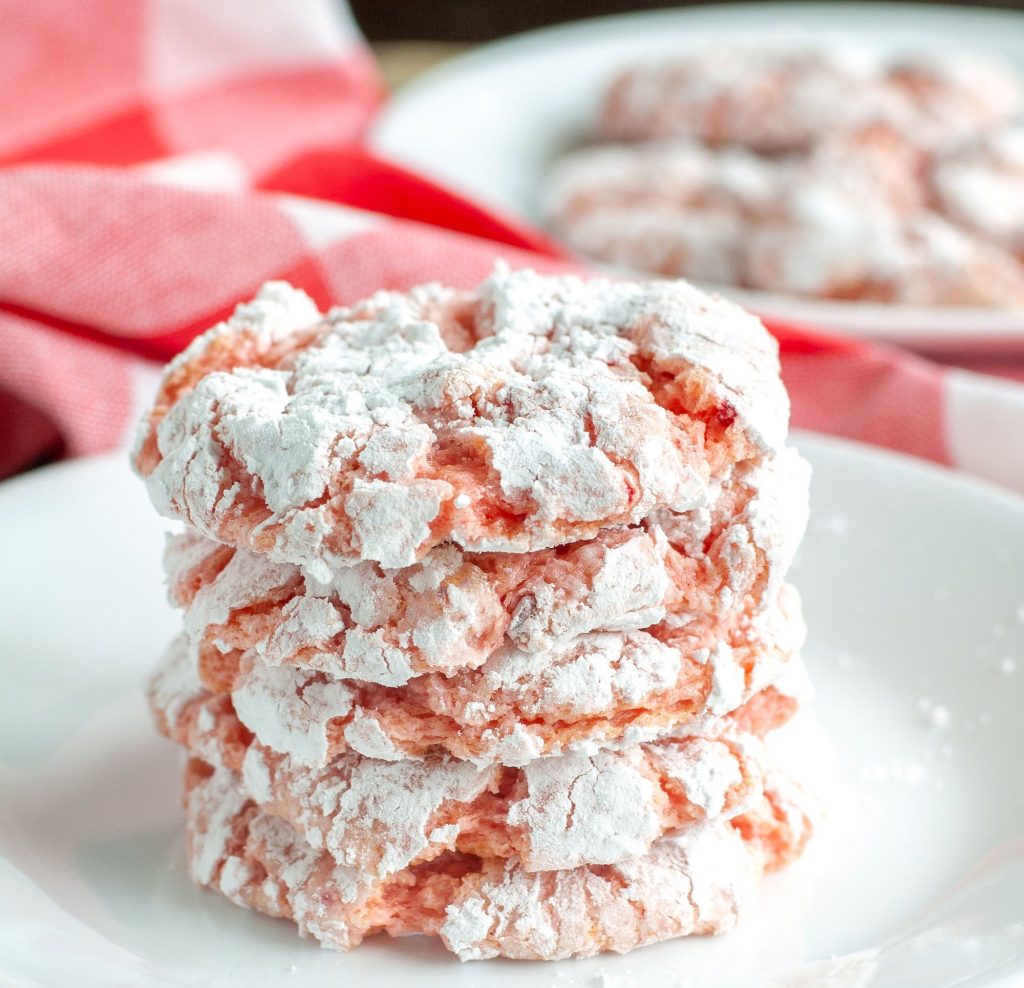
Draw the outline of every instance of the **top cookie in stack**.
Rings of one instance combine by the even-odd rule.
[[[755,872],[796,854],[806,834],[803,815],[751,745],[797,709],[792,685],[803,629],[795,592],[783,582],[806,521],[808,468],[786,444],[788,409],[774,342],[756,318],[682,283],[622,284],[499,270],[472,292],[425,285],[406,294],[387,292],[322,316],[304,293],[273,283],[170,364],[154,407],[143,423],[134,460],[159,511],[189,524],[168,546],[171,599],[185,611],[184,635],[152,682],[151,700],[160,729],[190,750],[190,855],[195,876],[249,906],[289,916],[327,943],[349,947],[373,930],[439,932],[460,955],[564,956],[725,928],[735,912],[722,884],[739,857]],[[566,881],[611,881],[571,868],[640,867],[669,854],[678,887],[696,888],[692,842],[711,825],[734,842],[729,867],[706,876],[716,904],[616,940],[609,916],[587,919],[587,935],[544,939],[540,913],[513,922],[493,903],[536,872]],[[578,760],[609,758],[641,779],[630,791],[646,821],[643,840],[585,839],[592,822],[561,813],[552,794],[581,778]],[[366,837],[322,839],[344,817],[342,797],[324,795],[325,779],[350,794],[371,778],[396,811],[371,831],[388,842],[387,824],[417,806],[415,855],[366,855]],[[588,812],[621,821],[622,775],[604,769]],[[707,799],[708,781],[731,773],[741,790]],[[464,781],[426,812],[422,792],[448,788],[454,771]],[[712,739],[742,759],[743,770],[726,770]],[[554,833],[576,835],[571,855],[552,852]],[[633,901],[612,881],[611,903]]]
[[[754,317],[685,285],[587,283],[520,272],[495,275],[473,293],[427,285],[406,295],[385,292],[322,319],[306,295],[281,285],[266,286],[255,303],[198,340],[170,365],[153,411],[143,426],[136,462],[157,508],[222,543],[265,553],[273,560],[304,566],[325,583],[338,568],[369,560],[389,568],[411,566],[436,544],[451,543],[472,552],[526,552],[579,541],[620,525],[638,524],[659,509],[677,513],[711,505],[736,465],[761,463],[783,448],[789,407],[779,376],[775,344]]]

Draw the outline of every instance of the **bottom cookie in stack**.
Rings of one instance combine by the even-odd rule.
[[[295,920],[301,931],[332,947],[349,949],[374,932],[436,934],[464,960],[494,956],[547,959],[629,950],[661,939],[729,930],[760,875],[798,855],[810,831],[800,792],[773,766],[759,735],[789,718],[796,704],[776,686],[762,691],[729,716],[706,718],[679,736],[624,747],[537,759],[522,767],[478,765],[445,754],[387,762],[348,751],[315,768],[265,746],[237,719],[228,696],[206,694],[194,679],[184,675],[175,685],[163,678],[150,694],[160,729],[189,749],[186,775],[189,867],[195,880],[250,908]]]
[[[371,933],[436,935],[463,960],[501,956],[523,959],[554,959],[589,956],[605,951],[625,952],[642,945],[686,935],[721,933],[731,928],[760,875],[798,855],[809,832],[807,816],[785,782],[772,780],[754,807],[732,820],[720,818],[687,826],[677,834],[657,839],[646,853],[609,865],[583,865],[570,869],[529,872],[517,858],[485,858],[451,850],[380,880],[338,862],[329,852],[312,847],[293,826],[249,800],[230,771],[193,761],[188,769],[187,842],[190,869],[194,880],[216,889],[235,902],[273,916],[290,918],[327,946],[350,949]]]

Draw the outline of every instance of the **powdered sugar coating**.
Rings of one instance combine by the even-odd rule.
[[[938,159],[932,171],[931,182],[940,207],[947,216],[1024,259],[1024,125],[1019,124],[984,136],[970,144]]]
[[[520,554],[469,554],[450,543],[434,547],[414,566],[390,571],[366,562],[335,571],[325,584],[293,565],[274,562],[264,554],[218,546],[191,529],[170,541],[165,561],[173,601],[185,608],[185,628],[202,653],[204,674],[215,688],[230,688],[214,679],[241,660],[229,654],[251,650],[268,665],[294,664],[344,677],[395,687],[422,673],[436,670],[450,676],[462,668],[477,668],[507,639],[520,650],[534,652],[565,646],[578,635],[600,630],[639,630],[661,622],[667,614],[731,613],[741,606],[763,607],[775,600],[806,523],[808,468],[794,450],[785,450],[771,460],[737,469],[709,506],[680,514],[661,509],[649,515],[639,527],[609,530],[575,545]]]
[[[635,751],[631,754],[600,752],[593,756],[571,755],[533,761],[523,768],[528,794],[509,808],[508,823],[522,828],[528,836],[529,870],[550,870],[575,867],[582,864],[609,864],[644,853],[661,830],[654,797],[653,781],[629,763],[641,756]]]
[[[336,862],[326,851],[318,851],[284,820],[264,812],[241,794],[238,776],[225,769],[210,770],[198,762],[189,768],[187,852],[193,879],[222,892],[237,903],[274,915],[294,918],[301,931],[334,948],[350,949],[368,935],[383,930],[395,936],[416,932],[440,935],[447,946],[465,960],[499,955],[548,959],[588,955],[605,950],[626,951],[644,943],[695,933],[720,932],[731,927],[761,872],[800,852],[800,810],[772,791],[746,816],[688,827],[680,836],[658,840],[646,854],[609,866],[528,873],[515,861],[448,854],[381,879]]]
[[[287,752],[304,764],[317,765],[326,763],[329,749],[328,725],[352,714],[355,703],[354,694],[345,683],[314,677],[304,676],[292,667],[275,667],[258,664],[232,693],[232,702],[241,722],[252,730],[258,725],[261,740],[276,750]]]
[[[269,349],[254,347],[245,317],[220,328],[206,341],[212,349],[230,351],[233,332],[238,346],[230,373],[206,353],[202,336],[168,377],[141,437],[135,460],[161,513],[186,519],[208,536],[303,566],[325,583],[337,567],[369,559],[391,568],[410,565],[431,546],[447,539],[473,551],[526,551],[590,537],[606,527],[637,522],[657,506],[682,512],[706,503],[709,479],[738,460],[757,459],[782,447],[788,413],[774,342],[756,320],[730,304],[678,283],[617,284],[499,270],[471,294],[428,285],[404,295],[380,293],[358,307],[335,310],[314,330],[299,328]]]
[[[659,841],[647,855],[619,864],[607,875],[588,868],[528,874],[509,862],[498,876],[467,879],[456,902],[449,906],[440,934],[446,945],[463,960],[502,956],[524,959],[547,959],[586,956],[608,950],[623,953],[644,944],[672,937],[723,932],[731,928],[751,895],[761,869],[756,857],[749,854],[735,831],[723,826],[696,827],[681,836]]]

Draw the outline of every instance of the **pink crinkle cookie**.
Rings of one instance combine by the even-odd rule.
[[[954,221],[1010,251],[1024,262],[1024,125],[1018,124],[986,135],[937,160],[932,171],[931,180],[938,207]]]
[[[521,768],[476,765],[444,755],[390,763],[347,752],[321,768],[310,768],[265,747],[246,734],[230,709],[211,705],[177,738],[205,763],[235,770],[243,793],[263,810],[293,825],[313,847],[325,849],[338,861],[381,878],[450,850],[485,857],[517,857],[525,871],[571,868],[583,864],[613,864],[645,852],[655,840],[684,826],[745,813],[762,798],[767,756],[757,735],[742,731],[735,720],[724,718],[705,725],[704,733],[611,750],[538,759]]]
[[[783,448],[789,405],[779,377],[777,346],[758,320],[729,303],[679,283],[624,284],[499,270],[472,292],[427,285],[405,294],[383,292],[358,305],[321,316],[306,295],[282,284],[269,285],[225,322],[200,337],[169,366],[154,408],[142,423],[134,461],[161,513],[188,521],[210,538],[297,564],[325,583],[338,567],[369,560],[394,569],[415,564],[432,546],[448,541],[470,551],[524,552],[594,537],[604,528],[638,523],[658,508],[683,513],[712,503],[714,486],[738,463],[761,460]]]
[[[759,875],[798,854],[811,828],[795,793],[781,780],[771,782],[761,802],[744,816],[695,824],[674,837],[658,839],[646,853],[615,864],[530,873],[516,859],[486,858],[450,851],[382,879],[336,860],[326,851],[313,847],[286,821],[262,810],[246,796],[237,774],[192,760],[187,775],[187,854],[191,876],[237,903],[274,916],[292,917],[302,932],[333,948],[349,949],[374,932],[437,934],[462,960],[501,956],[536,959],[585,956],[608,950],[624,952],[647,943],[690,934],[717,933],[730,929]]]
[[[941,148],[1010,119],[1021,109],[1022,86],[1011,71],[997,63],[967,58],[881,60],[866,52],[846,48],[829,52],[725,45],[705,47],[664,63],[633,66],[617,76],[608,89],[598,120],[598,136],[605,140],[651,140],[669,138],[691,138],[713,147],[735,145],[770,154],[805,151],[837,132],[880,123],[929,148]]]
[[[805,158],[769,159],[738,149],[713,150],[687,143],[649,144],[597,147],[567,156],[552,172],[548,207],[551,225],[564,240],[581,253],[619,265],[759,289],[834,298],[930,305],[986,305],[1011,308],[1024,304],[1024,265],[1008,251],[926,209],[928,190],[921,176],[923,158],[891,135],[858,132],[831,140]],[[952,206],[956,159],[951,159],[945,174]]]
[[[669,615],[728,614],[747,607],[754,610],[774,603],[806,523],[808,468],[795,451],[787,449],[768,462],[739,466],[710,505],[681,514],[659,508],[636,526],[606,530],[584,542],[526,553],[467,553],[454,544],[437,545],[412,566],[388,571],[369,561],[335,570],[327,583],[305,570],[249,550],[226,547],[190,530],[170,540],[165,557],[172,601],[185,609],[185,629],[199,651],[200,673],[212,690],[229,689],[242,652],[251,651],[268,666],[295,665],[341,677],[396,687],[425,672],[449,674],[481,666],[507,639],[520,650],[536,652],[562,647],[581,633],[646,629]]]
[[[802,643],[805,631],[795,591],[784,586],[777,605],[723,627],[713,620],[667,621],[647,631],[597,632],[578,636],[562,648],[530,653],[506,644],[491,655],[482,667],[448,677],[435,673],[418,677],[398,688],[335,678],[319,670],[294,666],[270,666],[250,654],[231,677],[230,701],[243,724],[266,746],[310,766],[322,766],[349,747],[369,757],[397,760],[443,750],[469,760],[522,766],[537,756],[626,744],[672,733],[709,716],[721,716],[735,710],[782,676]],[[209,693],[200,678],[197,650],[179,640],[168,652],[151,682],[150,697],[160,719],[170,704],[177,714],[182,704],[205,705]]]

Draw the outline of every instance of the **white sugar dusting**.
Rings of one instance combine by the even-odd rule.
[[[616,755],[604,752],[591,757],[571,755],[534,761],[524,768],[529,796],[510,808],[508,818],[511,825],[524,827],[529,836],[529,852],[523,855],[523,865],[530,870],[549,870],[575,867],[581,864],[600,864],[613,863],[645,851],[659,830],[659,822],[653,807],[651,782],[630,763],[639,760],[638,755]]]
[[[603,877],[584,867],[555,873],[552,882],[508,865],[500,876],[486,878],[449,906],[440,933],[447,946],[465,961],[501,955],[522,958],[585,956],[601,950],[626,950],[643,942],[695,933],[723,932],[733,926],[739,909],[751,895],[758,870],[756,859],[746,851],[738,835],[728,826],[698,826],[679,837],[658,841],[648,854],[614,866],[612,876]]]
[[[331,720],[343,717],[351,711],[353,702],[351,689],[342,682],[320,680],[292,667],[273,667],[256,663],[251,673],[232,694],[234,706],[240,720],[265,744],[277,751],[289,754],[302,764],[321,765],[327,761],[328,747],[327,729]]]

